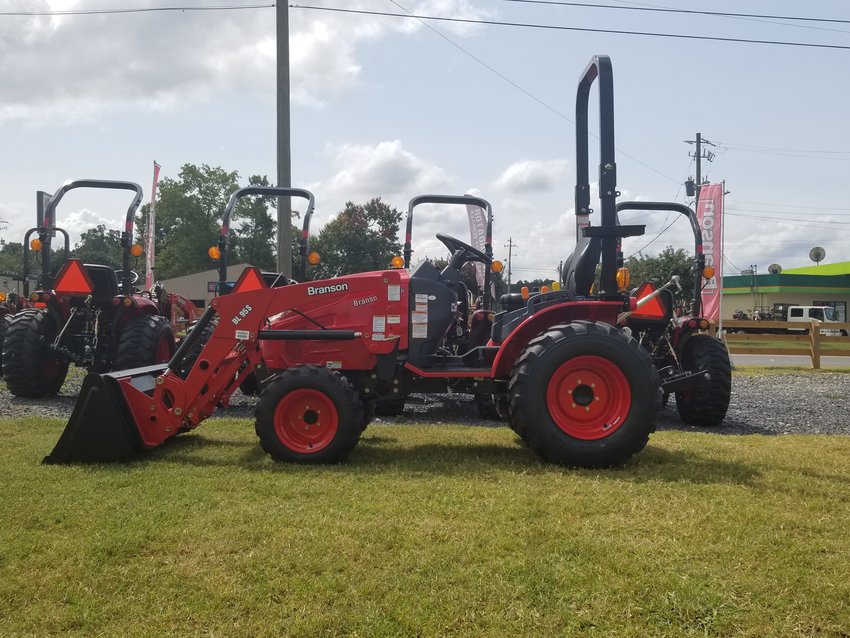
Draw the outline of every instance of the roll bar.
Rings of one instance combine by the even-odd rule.
[[[297,197],[306,199],[308,203],[304,216],[301,238],[299,244],[300,263],[301,271],[298,275],[301,280],[306,280],[307,261],[310,221],[314,211],[315,199],[314,194],[305,189],[268,186],[248,186],[237,190],[231,196],[222,214],[222,222],[217,245],[220,251],[219,266],[219,282],[227,282],[227,256],[228,252],[227,241],[230,229],[230,217],[240,199],[244,197],[253,195],[287,197]]]
[[[68,234],[63,230],[55,227],[55,211],[60,201],[69,191],[79,188],[92,188],[133,191],[135,193],[126,214],[124,228],[121,237],[121,245],[123,250],[121,283],[123,294],[128,295],[132,293],[132,283],[130,277],[130,248],[132,243],[135,215],[141,203],[143,192],[141,186],[133,182],[108,180],[84,179],[65,182],[50,198],[43,212],[40,226],[27,232],[24,244],[24,268],[26,277],[28,265],[28,239],[32,232],[37,231],[42,245],[42,278],[41,287],[52,288],[53,280],[51,273],[51,239],[55,231],[63,232],[66,242],[66,253],[70,253]]]
[[[594,229],[593,235],[601,236],[601,292],[610,294],[616,291],[617,249],[619,233],[617,229],[616,206],[617,189],[614,134],[614,111],[613,72],[610,57],[602,55],[592,57],[579,82],[576,100],[576,186],[575,190],[576,238],[589,235],[583,230],[590,225],[589,216],[593,211],[590,207],[588,114],[590,91],[595,80],[599,79],[599,135],[600,143],[599,188],[601,215],[601,223],[599,228]]]
[[[493,218],[491,204],[485,199],[471,195],[458,196],[427,194],[413,197],[409,203],[406,222],[405,241],[403,249],[404,267],[409,269],[412,255],[411,239],[412,235],[413,211],[415,207],[424,204],[475,205],[485,210],[487,217],[484,251],[491,259],[493,255],[492,240],[492,224]],[[490,297],[489,293],[491,278],[490,269],[486,268],[483,299],[485,311],[490,309]]]
[[[684,204],[669,202],[629,201],[618,203],[616,209],[617,213],[624,210],[663,211],[679,213],[688,219],[694,236],[695,248],[695,280],[692,313],[695,317],[701,315],[701,287],[699,283],[702,279],[702,273],[705,267],[705,256],[703,250],[703,241],[701,229],[695,212],[689,207]]]

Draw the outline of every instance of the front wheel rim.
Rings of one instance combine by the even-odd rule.
[[[631,390],[628,380],[622,370],[610,360],[597,356],[587,355],[573,358],[562,364],[551,377],[547,386],[546,399],[549,412],[556,426],[571,437],[582,440],[598,440],[609,436],[620,428],[628,416],[631,406]]]
[[[274,412],[274,430],[281,443],[294,452],[305,454],[311,454],[324,450],[334,439],[339,429],[339,416],[335,404],[327,395],[314,389],[302,388],[287,393],[278,403]]]

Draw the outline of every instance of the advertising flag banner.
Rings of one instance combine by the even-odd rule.
[[[148,215],[145,240],[146,254],[146,268],[145,285],[148,290],[152,289],[154,282],[153,270],[155,259],[155,216],[156,196],[160,167],[154,160],[154,168],[149,215]]]
[[[487,228],[487,216],[485,210],[479,206],[468,204],[466,205],[469,220],[470,232],[470,245],[478,250],[485,251]],[[476,277],[479,286],[483,288],[485,280],[485,265],[482,263],[475,263]]]
[[[706,280],[702,292],[702,316],[714,322],[719,322],[720,314],[722,275],[722,248],[723,196],[723,183],[701,185],[696,213],[702,233],[705,264],[714,268],[714,274],[712,278]]]

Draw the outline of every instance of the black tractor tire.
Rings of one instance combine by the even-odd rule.
[[[124,327],[119,336],[117,348],[112,367],[115,370],[123,370],[169,362],[176,349],[176,344],[173,329],[168,319],[158,315],[145,315],[134,318]]]
[[[706,371],[711,378],[696,387],[676,393],[676,403],[679,414],[683,422],[690,425],[709,427],[719,426],[725,417],[730,403],[731,393],[731,363],[727,349],[723,342],[709,335],[694,335],[685,343],[684,352],[680,358],[684,369],[690,371]]]
[[[375,414],[379,416],[399,416],[404,412],[407,396],[402,396],[400,397],[381,398],[376,400],[375,405]]]
[[[653,430],[661,399],[660,378],[647,353],[633,338],[607,324],[583,321],[577,321],[570,324],[555,326],[531,341],[517,361],[509,386],[509,410],[512,427],[541,458],[549,462],[572,467],[599,468],[619,465],[644,448]]]
[[[503,417],[499,410],[495,396],[483,394],[474,394],[474,398],[477,408],[478,414],[481,419],[493,421],[502,421]]]
[[[12,317],[13,316],[9,314],[4,314],[0,320],[0,374],[2,374],[2,345],[5,338],[5,335]]]
[[[365,430],[375,417],[376,411],[376,400],[372,399],[361,399],[363,411],[362,430]]]
[[[218,325],[218,316],[215,316],[203,329],[199,337],[194,342],[184,356],[182,361],[179,365],[180,376],[185,379],[199,357],[204,347],[211,337]],[[190,332],[196,328],[190,326],[190,331],[185,338],[189,338]]]
[[[45,310],[27,310],[16,314],[10,321],[3,341],[3,371],[8,390],[15,396],[27,398],[41,398],[57,394],[61,388],[66,377],[69,365],[68,361],[51,353],[47,348],[56,339],[57,329]]]
[[[260,394],[262,389],[261,389],[259,381],[256,375],[252,372],[247,372],[243,371],[240,377],[240,381],[239,388],[243,395],[248,396],[256,396]]]
[[[338,463],[345,459],[358,442],[364,423],[363,406],[356,390],[345,378],[326,368],[312,365],[304,365],[286,370],[267,386],[257,404],[255,430],[262,447],[274,460],[316,464]]]

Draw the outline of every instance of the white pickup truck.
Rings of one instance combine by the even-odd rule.
[[[835,308],[828,306],[788,306],[787,311],[787,322],[802,322],[808,325],[814,319],[824,324],[835,323],[839,323],[836,317]],[[847,336],[846,331],[833,328],[823,327],[820,331],[822,335],[831,336]],[[802,326],[799,330],[806,330]],[[797,330],[792,328],[788,330]]]

